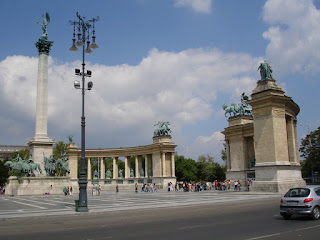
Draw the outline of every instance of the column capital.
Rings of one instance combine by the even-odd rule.
[[[39,39],[35,44],[38,49],[39,54],[42,53],[44,53],[49,54],[50,50],[50,48],[53,44],[53,41],[43,40],[45,39]]]

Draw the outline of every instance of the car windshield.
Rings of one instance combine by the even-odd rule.
[[[290,189],[285,195],[285,197],[305,197],[309,196],[310,192],[310,189],[306,188],[293,188],[295,189]]]

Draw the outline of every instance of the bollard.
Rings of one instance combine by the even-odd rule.
[[[78,212],[79,200],[75,200],[75,211]]]

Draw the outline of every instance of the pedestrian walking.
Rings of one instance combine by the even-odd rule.
[[[248,178],[247,183],[247,191],[250,191],[250,180]]]
[[[116,193],[120,192],[119,191],[119,187],[120,186],[116,185]]]
[[[135,183],[135,193],[138,193],[138,185],[139,184]]]

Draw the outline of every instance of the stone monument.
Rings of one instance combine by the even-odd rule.
[[[48,58],[51,45],[52,47],[53,42],[48,40],[48,36],[47,32],[46,27],[50,22],[50,17],[47,12],[43,18],[43,24],[41,24],[43,33],[40,39],[35,44],[38,49],[39,55],[38,69],[37,86],[36,113],[36,120],[35,135],[32,139],[28,144],[30,148],[30,152],[32,156],[35,163],[39,163],[41,169],[44,173],[44,161],[43,163],[44,156],[49,157],[53,152],[53,147],[54,141],[50,139],[47,135],[47,116],[48,94]]]
[[[252,115],[238,115],[234,114],[228,119],[229,125],[223,133],[225,135],[227,159],[227,179],[245,181],[248,179],[255,179],[251,189],[254,191],[279,192],[285,192],[291,187],[306,185],[301,176],[301,169],[299,159],[297,132],[297,121],[296,117],[300,110],[299,106],[289,97],[285,95],[283,90],[278,86],[273,78],[271,65],[265,60],[259,67],[261,78],[257,83],[257,87],[252,91],[251,100],[244,96],[240,104],[245,105],[245,101],[252,106]],[[231,107],[223,107],[228,113],[232,111]]]

